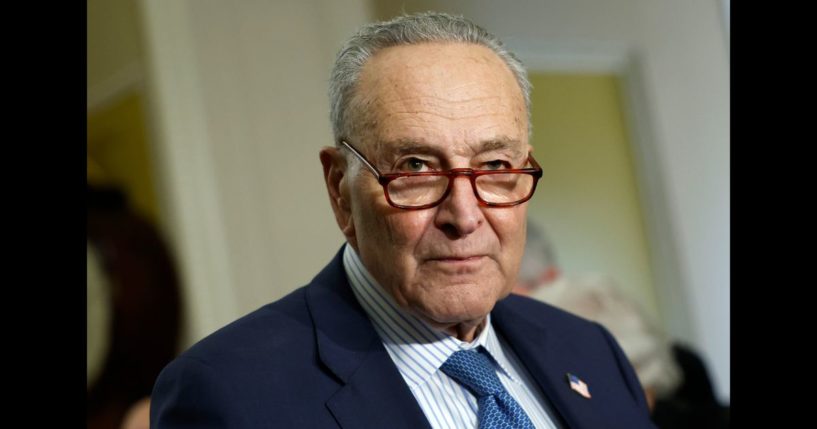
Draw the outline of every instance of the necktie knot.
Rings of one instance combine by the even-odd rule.
[[[487,356],[479,352],[473,351],[460,350],[451,355],[448,359],[441,367],[442,371],[472,391],[478,397],[482,397],[490,395],[495,395],[504,392],[504,388],[501,384],[492,364]]]

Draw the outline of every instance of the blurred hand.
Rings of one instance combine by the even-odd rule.
[[[149,429],[150,427],[149,423],[150,411],[150,398],[146,397],[135,403],[134,403],[126,413],[122,423],[121,429]]]

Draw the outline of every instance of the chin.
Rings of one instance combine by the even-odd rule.
[[[447,326],[482,319],[492,310],[496,302],[493,298],[495,292],[487,291],[477,295],[473,295],[473,285],[470,285],[471,293],[467,293],[448,295],[432,299],[433,306],[428,306],[424,312],[427,317],[438,324]]]

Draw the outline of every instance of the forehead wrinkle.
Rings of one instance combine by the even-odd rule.
[[[428,118],[439,118],[451,121],[464,120],[470,120],[484,118],[494,118],[498,116],[496,112],[477,113],[471,114],[438,112],[413,109],[412,110],[400,111],[395,111],[394,114],[398,114],[417,115],[413,119],[417,121],[421,121]]]
[[[517,139],[502,135],[489,139],[483,140],[472,145],[470,145],[473,152],[476,154],[495,151],[500,151],[509,153],[514,157],[519,157],[523,156],[523,152],[520,150],[521,142]]]
[[[441,148],[435,146],[428,143],[422,138],[397,138],[397,139],[385,141],[381,140],[377,140],[372,144],[376,153],[387,155],[394,155],[398,156],[413,153],[428,153],[439,154],[442,152]]]
[[[382,100],[378,98],[385,107],[394,104],[403,105],[409,103],[413,103],[419,106],[441,107],[447,109],[455,108],[462,110],[469,108],[471,104],[489,101],[498,101],[492,104],[504,105],[509,103],[498,103],[505,101],[503,96],[497,95],[482,95],[470,94],[454,97],[450,94],[439,95],[437,94],[429,94],[411,95],[408,91],[414,91],[414,88],[410,88],[405,91],[407,94],[398,94],[396,90],[390,89],[391,94],[397,94],[397,96],[390,100]]]
[[[499,96],[466,97],[458,99],[432,95],[421,95],[389,100],[378,99],[380,110],[388,110],[390,116],[409,116],[413,115],[422,117],[426,115],[452,120],[472,119],[476,118],[500,115],[512,108],[511,104]],[[483,108],[488,104],[495,107],[488,111]]]

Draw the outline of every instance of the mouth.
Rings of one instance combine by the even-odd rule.
[[[458,256],[445,256],[430,258],[429,257],[428,262],[441,265],[455,267],[460,267],[477,266],[482,264],[487,256],[483,255],[462,256],[456,255]]]

